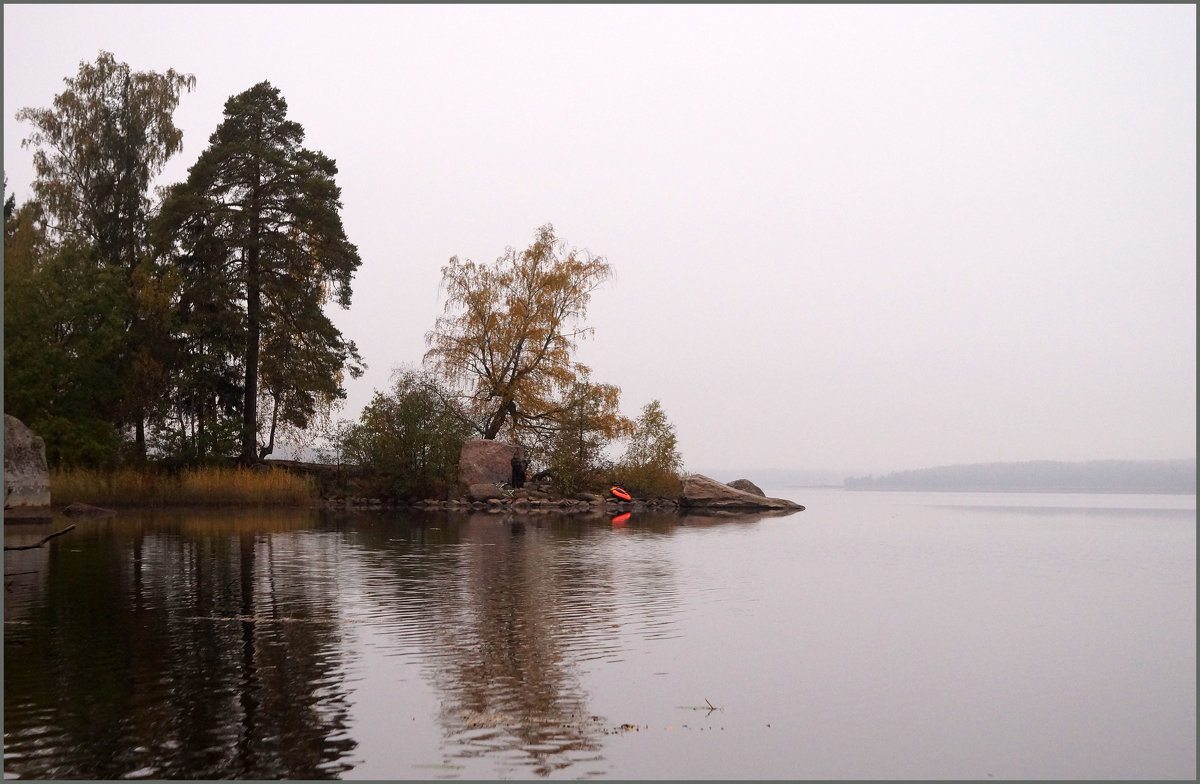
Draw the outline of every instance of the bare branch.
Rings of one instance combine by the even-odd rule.
[[[76,525],[72,525],[43,537],[38,543],[29,545],[13,546],[6,545],[3,549],[6,551],[10,551],[36,549],[41,547],[51,540],[59,536],[66,534],[75,529]]]

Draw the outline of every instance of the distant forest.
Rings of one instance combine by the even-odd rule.
[[[849,490],[999,491],[1018,492],[1063,492],[1196,493],[1196,459],[1153,461],[1126,461],[1114,460],[1079,462],[1036,461],[1009,463],[993,463],[945,466],[891,473],[883,476],[854,477],[845,479],[844,487]]]

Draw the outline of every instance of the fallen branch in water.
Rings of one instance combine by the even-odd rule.
[[[40,548],[47,542],[52,539],[67,533],[74,529],[77,525],[74,524],[48,535],[35,544],[16,546],[4,546],[4,551],[17,550],[24,550]]]

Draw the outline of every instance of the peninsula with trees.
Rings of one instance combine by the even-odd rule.
[[[191,74],[137,72],[104,51],[93,61],[82,63],[49,108],[22,108],[16,116],[31,128],[22,145],[34,151],[33,197],[21,205],[9,194],[4,201],[5,410],[41,438],[51,472],[105,472],[108,487],[118,471],[148,482],[174,482],[172,494],[200,474],[242,469],[297,469],[270,458],[281,445],[318,450],[328,465],[355,467],[360,493],[390,499],[447,498],[463,490],[463,446],[474,441],[494,442],[522,454],[543,489],[561,498],[601,493],[614,483],[643,498],[686,498],[686,481],[673,427],[658,399],[647,403],[636,418],[621,413],[619,385],[597,379],[576,358],[578,342],[594,334],[585,317],[592,294],[613,275],[606,258],[571,246],[547,222],[524,249],[508,248],[491,264],[453,257],[441,268],[446,307],[425,336],[428,350],[415,366],[397,360],[389,389],[378,390],[356,421],[335,419],[348,378],[360,377],[367,365],[355,345],[326,315],[325,307],[351,307],[353,277],[363,262],[343,227],[337,164],[324,153],[304,147],[305,132],[278,88],[265,80],[226,100],[222,117],[184,181],[151,191],[151,184],[183,144],[172,118],[177,104],[197,83]],[[693,501],[713,506],[769,505],[759,493],[719,501],[694,483]]]

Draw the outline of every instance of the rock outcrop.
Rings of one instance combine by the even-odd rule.
[[[4,519],[42,519],[51,517],[49,475],[43,439],[37,436],[17,418],[5,413],[4,436]]]
[[[689,474],[684,480],[679,502],[681,507],[690,508],[721,509],[758,509],[802,511],[804,506],[785,499],[770,498],[741,490],[699,474]]]
[[[465,442],[460,453],[459,480],[466,487],[479,484],[492,484],[509,482],[512,474],[511,459],[514,451],[523,452],[520,448],[506,443],[493,440],[470,440]]]
[[[756,495],[760,497],[765,497],[765,493],[756,485],[748,479],[738,479],[731,482],[727,483],[729,487]]]

